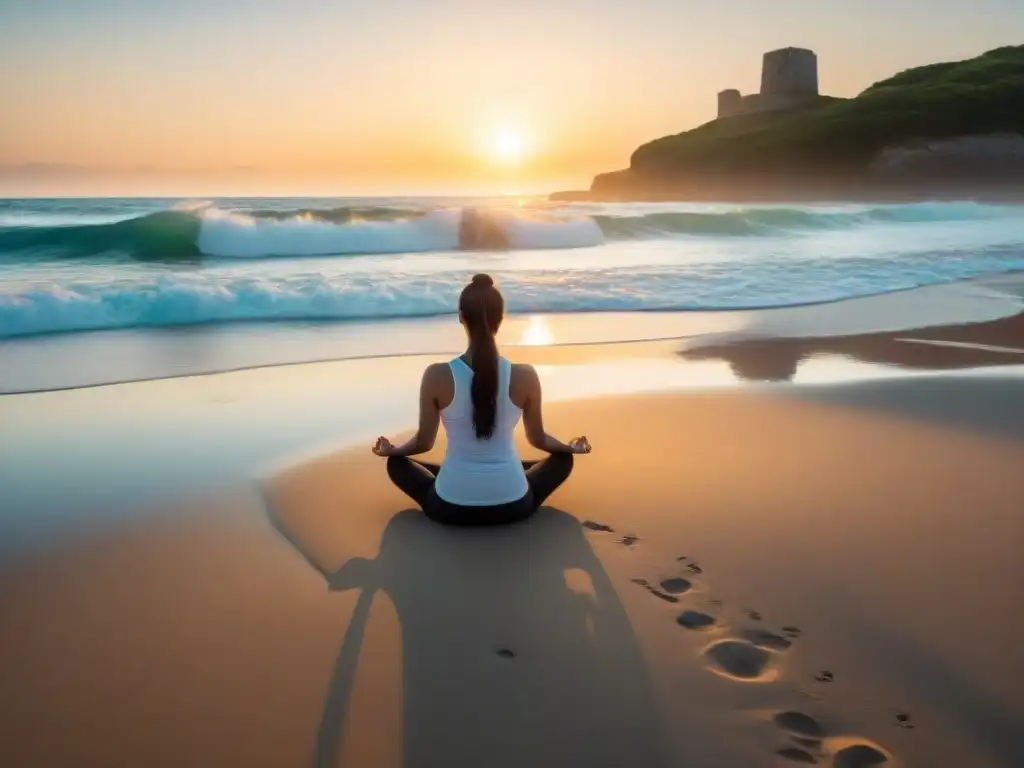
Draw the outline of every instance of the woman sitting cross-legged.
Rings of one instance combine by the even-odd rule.
[[[386,458],[389,478],[436,522],[458,525],[489,525],[515,522],[528,518],[571,474],[574,454],[587,454],[592,449],[584,436],[564,444],[546,433],[543,426],[541,385],[533,366],[514,364],[500,356],[494,339],[503,317],[504,302],[491,277],[480,274],[465,287],[459,298],[459,318],[470,339],[466,353],[446,364],[433,364],[426,369],[421,382],[419,427],[415,437],[397,447],[384,437],[378,438],[372,452]],[[551,455],[538,462],[520,462],[512,434],[521,417],[530,445]],[[408,457],[429,451],[434,444],[440,422],[444,425],[448,447],[441,466],[416,462]]]

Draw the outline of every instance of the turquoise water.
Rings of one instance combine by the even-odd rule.
[[[960,280],[984,274],[1024,269],[1024,207],[939,203],[887,206],[769,206],[653,204],[557,204],[527,199],[470,200],[414,198],[322,199],[233,199],[207,200],[149,199],[0,200],[0,338],[99,330],[268,321],[368,322],[452,314],[458,292],[472,272],[487,271],[496,276],[514,313],[559,313],[741,310],[828,302]],[[509,250],[469,253],[458,248],[458,219],[466,205],[486,210],[505,230]]]

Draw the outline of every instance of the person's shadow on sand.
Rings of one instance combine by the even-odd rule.
[[[343,727],[371,605],[378,589],[391,598],[401,626],[403,711],[402,765],[408,768],[423,766],[581,766],[668,765],[652,687],[630,621],[578,520],[563,512],[543,507],[530,521],[510,526],[466,529],[445,528],[412,511],[398,513],[386,526],[376,559],[352,558],[334,573],[324,573],[332,590],[361,589],[334,667],[317,736],[316,767],[336,766],[342,748]]]

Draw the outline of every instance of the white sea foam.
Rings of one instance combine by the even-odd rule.
[[[589,247],[601,245],[605,240],[604,234],[595,220],[587,216],[545,220],[512,216],[505,216],[498,219],[511,247],[521,249],[543,249]]]
[[[350,221],[343,223],[322,220],[309,213],[299,214],[289,218],[257,218],[247,214],[224,211],[214,207],[195,209],[202,219],[196,247],[205,255],[224,258],[256,258],[278,256],[371,255],[456,250],[459,246],[460,208],[436,210],[421,216],[388,220]],[[496,212],[492,214],[508,237],[510,247],[526,249],[583,247],[600,245],[604,240],[600,227],[589,217],[544,220],[521,217],[505,212]]]
[[[22,283],[0,291],[0,338],[55,332],[245,321],[316,320],[366,320],[451,314],[466,278],[465,271],[378,272],[366,269],[345,272],[239,276],[239,272],[186,272],[102,281],[49,280]],[[803,305],[871,295],[972,277],[985,272],[1024,267],[1024,254],[977,261],[919,257],[893,263],[868,262],[853,266],[824,260],[784,268],[777,262],[744,265],[741,275],[722,268],[678,269],[670,272],[648,268],[575,269],[554,279],[549,275],[528,270],[493,270],[505,294],[509,312],[550,312],[749,309]]]
[[[392,221],[366,221],[341,224],[319,220],[309,215],[299,215],[285,219],[258,219],[245,214],[226,212],[213,207],[201,211],[201,226],[197,242],[198,249],[206,255],[229,258],[254,258],[276,256],[302,256],[405,253],[457,249],[459,212],[455,210],[438,210],[421,217]]]

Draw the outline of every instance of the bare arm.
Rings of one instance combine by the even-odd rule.
[[[571,446],[558,440],[547,433],[544,429],[542,411],[542,387],[538,376],[533,366],[524,366],[526,395],[525,406],[523,410],[523,418],[526,435],[530,446],[549,453],[570,453],[575,452]]]
[[[438,403],[438,386],[441,374],[447,374],[447,365],[429,365],[422,376],[419,401],[419,421],[417,433],[404,444],[392,448],[386,455],[393,456],[410,456],[425,453],[433,448],[439,427],[440,417],[440,409]]]

